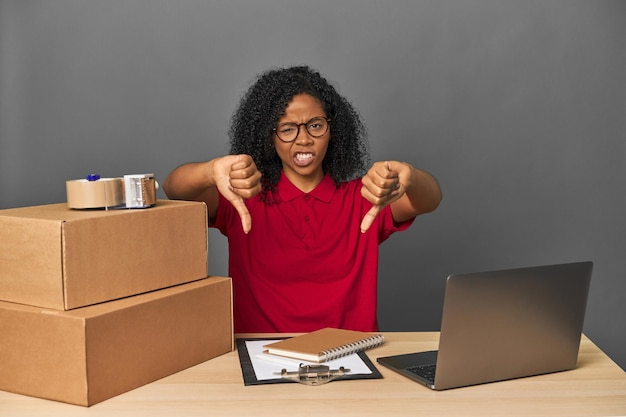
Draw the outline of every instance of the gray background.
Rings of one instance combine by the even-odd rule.
[[[442,184],[445,200],[436,212],[419,218],[409,231],[395,236],[381,246],[380,289],[380,321],[382,330],[438,330],[445,277],[451,273],[586,260],[596,262],[584,332],[622,366],[626,367],[626,308],[621,300],[625,289],[626,215],[626,1],[482,1],[234,0],[212,1],[117,0],[99,1],[49,0],[0,0],[0,208],[65,202],[65,182],[95,171],[104,176],[154,172],[161,181],[172,168],[187,161],[208,159],[226,153],[228,121],[240,97],[256,74],[272,66],[310,64],[326,74],[361,112],[369,129],[373,160],[401,159],[432,172]],[[215,231],[210,234],[209,274],[226,275],[226,240]]]

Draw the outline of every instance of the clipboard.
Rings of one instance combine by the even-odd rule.
[[[246,342],[251,341],[255,341],[270,342],[285,339],[283,338],[236,338],[236,345],[241,367],[244,384],[245,386],[269,384],[292,383],[296,382],[283,378],[278,374],[271,378],[258,378],[253,365],[253,360],[247,346]],[[352,354],[368,369],[368,373],[348,373],[335,379],[336,381],[362,379],[383,379],[382,375],[364,351]],[[276,372],[279,373],[283,367],[279,364],[275,364]]]

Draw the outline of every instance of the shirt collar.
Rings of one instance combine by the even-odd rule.
[[[311,196],[323,202],[327,203],[331,201],[333,195],[336,190],[335,184],[329,174],[325,174],[321,182],[309,193],[305,193],[298,189],[286,176],[283,171],[281,173],[281,177],[277,185],[277,191],[282,201],[290,201],[302,196],[307,195]]]

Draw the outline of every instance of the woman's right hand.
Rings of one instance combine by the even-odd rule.
[[[238,155],[229,155],[219,158],[214,161],[213,169],[214,179],[219,192],[232,204],[239,214],[242,224],[243,231],[247,234],[251,229],[252,220],[243,199],[251,198],[261,191],[261,173],[256,166],[251,156],[244,154]]]

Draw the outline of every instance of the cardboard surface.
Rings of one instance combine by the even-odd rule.
[[[0,300],[61,310],[67,310],[147,292],[207,277],[207,216],[205,203],[180,201],[158,200],[156,206],[148,209],[120,210],[70,210],[65,203],[0,210]]]
[[[1,360],[0,385],[1,390],[86,406],[99,402],[233,350],[232,303],[231,279],[223,277],[210,277],[198,281],[127,298],[68,311],[51,310],[0,301],[0,356]]]

